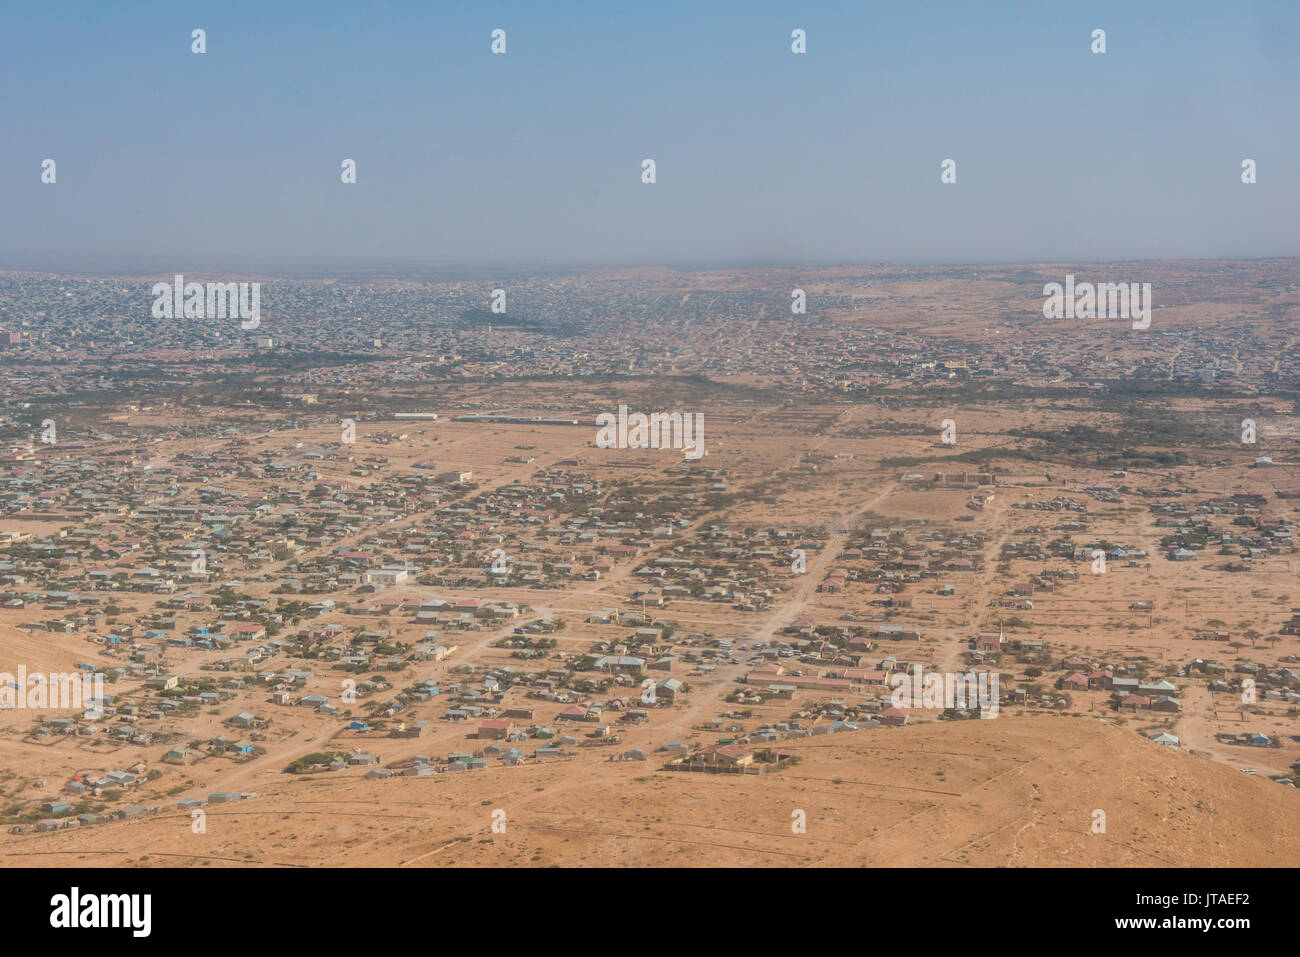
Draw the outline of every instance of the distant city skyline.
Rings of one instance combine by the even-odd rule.
[[[5,146],[0,152],[0,269],[138,273],[226,269],[251,274],[655,266],[694,268],[855,263],[952,264],[1290,257],[1300,253],[1300,131],[1288,120],[1300,95],[1294,52],[1300,37],[1300,6],[1283,3],[1096,3],[1084,9],[1048,4],[934,4],[884,8],[845,2],[616,5],[590,3],[352,4],[331,1],[269,8],[253,3],[105,6],[84,2],[9,11],[0,41]],[[791,52],[794,29],[806,31],[807,53]],[[1106,53],[1091,52],[1093,30],[1106,30]],[[205,30],[206,53],[190,52],[194,29]],[[345,159],[356,160],[356,183],[340,181]],[[506,33],[506,53],[490,52],[495,28]],[[642,183],[642,160],[655,160],[656,182]],[[946,159],[956,161],[956,183],[939,181]],[[55,183],[41,182],[46,158],[57,163]],[[1246,159],[1257,165],[1257,182],[1241,182]]]

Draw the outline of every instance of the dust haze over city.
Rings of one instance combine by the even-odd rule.
[[[484,4],[332,3],[31,6],[5,13],[0,259],[0,855],[55,880],[50,927],[89,927],[70,875],[247,869],[428,868],[962,868],[1217,869],[1222,886],[1176,885],[1195,918],[1249,928],[1250,907],[1227,893],[1260,868],[1294,868],[1300,853],[1300,431],[1300,136],[1294,123],[1300,12],[1292,4]],[[1127,886],[1102,921],[1185,919]]]

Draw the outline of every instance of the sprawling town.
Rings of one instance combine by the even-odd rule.
[[[610,270],[473,281],[375,276],[353,281],[237,277],[262,287],[259,318],[158,318],[153,289],[174,277],[80,277],[15,272],[0,277],[0,635],[1,852],[99,864],[815,864],[1021,864],[1063,854],[1080,864],[1204,863],[1208,849],[1192,840],[1174,848],[1148,810],[1127,819],[1120,776],[1148,773],[1220,795],[1207,816],[1243,808],[1240,838],[1215,845],[1213,863],[1294,861],[1300,775],[1300,604],[1294,539],[1300,526],[1300,342],[1288,329],[1300,304],[1300,265],[1284,261],[1137,264],[1160,293],[1149,324],[1049,317],[1042,289],[1066,270],[1041,266],[722,271]],[[1041,782],[1017,777],[1043,761]],[[939,840],[923,817],[945,820]]]

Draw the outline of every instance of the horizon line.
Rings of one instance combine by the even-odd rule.
[[[576,261],[422,261],[391,259],[366,261],[317,259],[310,262],[295,262],[288,260],[251,269],[252,264],[235,259],[215,263],[162,266],[155,265],[85,264],[61,266],[0,266],[0,277],[18,276],[107,279],[120,278],[174,276],[176,272],[201,274],[219,272],[230,275],[267,276],[284,279],[315,279],[346,278],[350,272],[376,278],[431,280],[427,273],[477,273],[504,276],[514,275],[653,270],[666,270],[683,273],[700,273],[724,270],[752,271],[775,270],[878,269],[967,269],[1020,266],[1053,267],[1135,264],[1237,264],[1300,261],[1300,254],[1245,257],[1200,257],[1071,259],[916,260],[881,260],[863,261],[841,260],[698,260],[690,262]],[[454,281],[456,277],[444,275],[437,280]]]

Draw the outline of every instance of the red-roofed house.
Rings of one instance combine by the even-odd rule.
[[[479,723],[478,738],[505,739],[513,728],[513,722],[508,719],[488,719]]]

